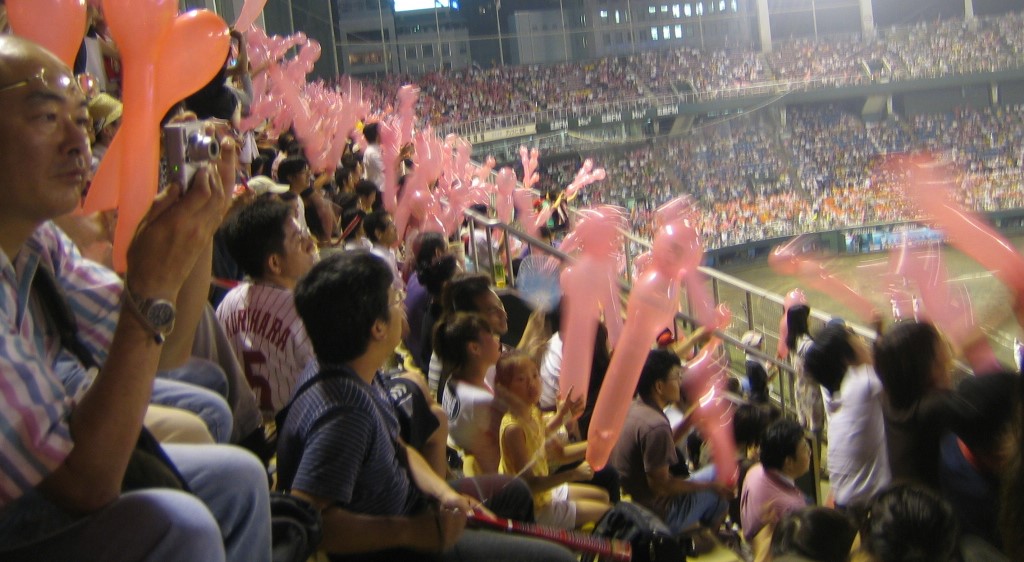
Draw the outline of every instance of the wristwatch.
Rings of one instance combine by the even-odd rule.
[[[130,309],[143,324],[153,333],[154,341],[158,344],[162,344],[173,329],[175,320],[175,308],[173,303],[164,299],[144,298],[137,298],[125,283],[123,293],[124,306]]]

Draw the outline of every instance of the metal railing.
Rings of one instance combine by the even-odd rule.
[[[764,290],[732,276],[706,267],[701,267],[700,271],[707,279],[715,305],[726,304],[732,312],[732,320],[726,329],[715,332],[733,359],[730,363],[730,371],[735,375],[741,374],[743,353],[762,359],[781,374],[773,380],[771,394],[786,415],[796,411],[792,393],[794,370],[788,361],[779,359],[771,350],[777,349],[781,337],[778,328],[783,312],[783,296]],[[466,209],[470,239],[475,240],[480,229],[487,244],[471,243],[469,253],[473,269],[494,276],[495,263],[502,269],[508,287],[515,287],[515,273],[511,259],[511,240],[516,239],[531,248],[531,253],[538,251],[551,256],[563,263],[572,263],[572,257],[545,242],[499,220]],[[676,314],[676,329],[696,329],[698,324],[684,287],[680,294],[681,311]],[[756,330],[763,334],[763,351],[743,345],[740,339],[747,330]],[[834,316],[812,308],[810,323],[812,333],[822,328]],[[630,241],[650,250],[648,241],[626,234],[627,271],[631,271],[632,252],[628,249]],[[871,341],[875,333],[863,325],[850,324],[855,331]],[[631,286],[628,276],[618,282],[624,295],[629,293]],[[494,230],[502,232],[500,243],[495,245]],[[479,256],[481,246],[488,249],[489,255]]]
[[[726,329],[713,332],[722,341],[730,376],[737,377],[745,374],[744,360],[747,354],[766,363],[771,373],[777,373],[769,383],[770,398],[787,417],[794,417],[796,409],[794,386],[796,373],[791,363],[776,357],[772,351],[779,341],[778,324],[783,311],[783,298],[779,295],[769,292],[717,271],[702,267],[700,271],[709,278],[715,304],[726,303],[733,312],[732,321]],[[511,239],[515,238],[530,247],[531,254],[538,251],[551,256],[564,264],[574,261],[571,256],[526,233],[496,219],[467,210],[465,214],[469,227],[471,265],[477,271],[497,277],[503,272],[509,287],[515,287],[515,275],[511,257]],[[814,500],[822,499],[820,483],[822,454],[822,442],[815,434],[812,438],[813,459],[809,478],[813,479]],[[693,331],[697,324],[684,289],[681,294],[682,311],[675,314],[675,331],[682,329]],[[763,350],[744,345],[740,339],[745,331],[755,328],[763,334]],[[812,309],[811,331],[815,332],[832,318],[828,315]],[[476,243],[478,229],[483,229],[488,256],[479,256],[480,245]],[[628,295],[630,284],[623,278],[619,283],[624,298]],[[853,326],[858,333],[870,337],[874,335],[863,327]],[[494,245],[494,231],[500,232],[500,248]],[[641,244],[649,246],[645,240]]]

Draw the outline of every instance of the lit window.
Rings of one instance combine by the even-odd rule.
[[[675,18],[679,18],[680,16],[680,5],[675,3],[672,7],[672,13]]]
[[[662,5],[661,8],[661,12],[663,13],[667,13],[668,11],[668,5]]]
[[[675,25],[674,30],[675,34],[675,38],[679,39],[682,38],[682,25]]]
[[[608,13],[607,10],[601,10],[600,12],[600,16],[602,19],[606,19],[608,17]]]
[[[656,41],[659,38],[658,33],[658,28],[656,27],[651,27],[650,30],[652,39]]]
[[[683,12],[686,17],[692,17],[691,4],[687,3],[688,4],[684,4],[684,7]]]
[[[726,1],[724,0],[720,0],[719,5],[719,10],[720,12],[724,12],[726,9]]]
[[[656,7],[654,6],[649,6],[649,14],[655,14],[656,12]]]
[[[615,12],[615,22],[616,24],[620,24],[621,22],[620,12],[621,11],[617,10]]]
[[[731,5],[732,11],[734,12],[738,12],[737,0],[732,0]]]
[[[665,39],[671,39],[670,26],[665,25],[667,26],[664,26],[662,32],[663,30],[662,37]]]
[[[703,15],[704,11],[704,7],[703,2],[699,2],[697,3],[696,4],[696,12],[698,16],[699,16]]]

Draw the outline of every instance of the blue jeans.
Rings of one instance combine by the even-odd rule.
[[[681,532],[692,528],[698,524],[705,527],[710,526],[723,518],[728,508],[728,502],[715,492],[711,491],[701,491],[681,495],[673,498],[665,518],[665,523],[673,534],[677,534]]]
[[[10,551],[0,550],[0,559],[12,562],[78,560],[122,562],[150,561],[157,562],[269,562],[271,549],[269,498],[265,473],[259,461],[249,453],[236,447],[205,445],[169,445],[164,448],[186,480],[193,494],[167,489],[152,489],[127,493],[102,510],[77,519],[34,492],[16,501],[14,505],[19,507],[21,530],[15,525],[0,530],[0,545],[22,538],[27,529],[43,538]],[[59,527],[39,528],[41,520],[51,525],[66,522]]]
[[[212,391],[227,399],[229,388],[227,377],[223,369],[217,364],[209,360],[192,357],[187,360],[185,364],[178,368],[161,371],[156,374],[158,378],[190,383]]]
[[[223,372],[210,362],[190,362],[178,369],[161,372],[155,380],[151,399],[151,403],[187,410],[196,414],[205,422],[215,442],[226,443],[230,441],[233,422],[232,412],[224,398],[216,392],[191,381],[211,382],[209,366],[217,369],[223,380]]]

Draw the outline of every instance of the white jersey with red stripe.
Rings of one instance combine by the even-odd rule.
[[[286,404],[290,397],[296,380],[314,355],[311,343],[295,308],[292,290],[262,284],[244,283],[228,292],[216,310],[216,317],[225,330],[237,357],[244,367],[247,380],[254,391],[261,409],[267,412],[277,412]]]

